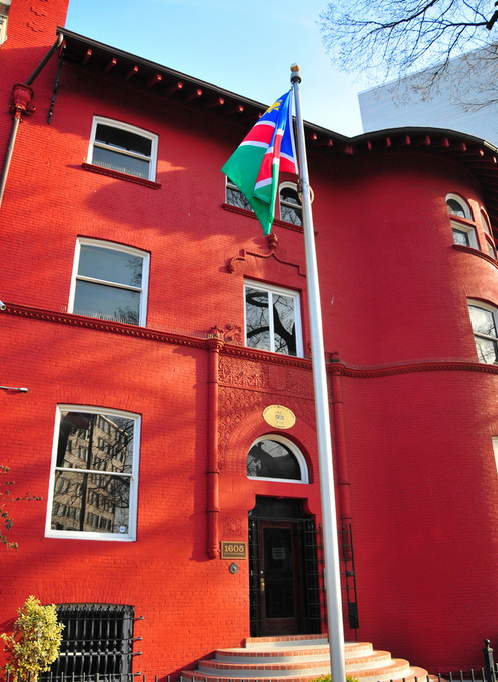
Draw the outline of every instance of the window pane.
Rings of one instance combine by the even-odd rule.
[[[227,186],[226,193],[227,199],[227,203],[234,206],[248,210],[253,210],[251,206],[245,197],[240,190]]]
[[[462,217],[466,219],[466,216],[463,205],[456,200],[449,197],[446,201],[448,213]]]
[[[468,235],[467,233],[459,230],[453,229],[453,233],[454,243],[460,245],[468,246],[470,245]]]
[[[57,466],[69,469],[88,469],[111,472],[132,474],[134,420],[113,415],[72,412],[61,413],[61,418],[58,445]]]
[[[94,146],[93,152],[92,163],[95,165],[131,175],[145,179],[149,179],[149,161],[132,157],[112,151],[112,150]]]
[[[295,456],[288,447],[281,443],[269,439],[259,442],[250,449],[247,459],[247,476],[252,477],[277,478],[295,480],[301,480],[301,472],[299,464]]]
[[[295,322],[294,299],[288,296],[273,294],[273,308],[274,334],[275,352],[287,354],[295,356],[297,353],[296,345]]]
[[[473,306],[469,306],[469,310],[474,333],[487,335],[488,336],[496,337],[497,333],[494,320],[494,316],[492,312],[485,309]]]
[[[138,325],[139,321],[140,293],[105,285],[77,280],[73,313],[102,319],[116,321],[124,323]]]
[[[267,351],[271,350],[270,341],[268,292],[246,287],[246,330],[247,346]]]
[[[484,214],[482,213],[481,212],[480,217],[482,226],[485,231],[490,235],[491,235],[491,231],[487,220]]]
[[[52,529],[57,530],[83,531],[124,534],[128,533],[129,519],[130,477],[119,477],[101,474],[92,474],[73,471],[56,471],[52,509]]]
[[[142,283],[142,276],[143,258],[121,251],[88,245],[81,245],[78,275],[140,288]]]
[[[280,206],[280,216],[281,220],[297,225],[302,225],[302,210],[297,191],[291,188],[285,187],[280,192],[280,197],[281,201]]]
[[[145,156],[151,156],[152,141],[148,138],[136,134],[120,128],[103,124],[98,124],[96,131],[95,140],[104,144],[121,149],[141,154]]]
[[[475,339],[479,362],[483,363],[492,364],[496,363],[498,358],[497,353],[497,342],[482,337],[476,336]]]
[[[491,243],[488,240],[487,242],[487,246],[489,255],[493,258],[496,258],[496,255],[495,250]]]
[[[297,191],[292,188],[283,187],[280,192],[281,200],[287,203],[295,205],[300,207],[301,205]]]

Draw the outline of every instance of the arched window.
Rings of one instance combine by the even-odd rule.
[[[448,194],[446,197],[446,204],[451,224],[453,236],[453,240],[456,245],[470,247],[475,249],[479,249],[476,233],[476,229],[474,224],[468,224],[468,221],[472,221],[472,215],[469,206],[465,200],[455,194]]]
[[[302,226],[302,209],[301,202],[299,198],[296,186],[294,183],[282,183],[280,187],[280,218],[281,220],[295,225]]]
[[[446,197],[446,202],[448,213],[451,215],[455,215],[464,218],[468,220],[472,220],[470,208],[465,200],[455,194],[450,193]]]
[[[308,476],[306,463],[304,457],[298,448],[291,442],[280,436],[274,434],[258,438],[250,448],[247,458],[247,476],[252,479],[283,480],[306,483],[308,482]]]
[[[487,249],[489,254],[492,258],[496,259],[497,257],[494,237],[490,225],[489,220],[487,216],[482,209],[480,213],[481,224],[483,229],[485,233],[486,243]]]

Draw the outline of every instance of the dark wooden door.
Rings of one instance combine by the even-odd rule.
[[[303,586],[301,523],[287,521],[261,520],[259,528],[260,584],[260,594],[261,632],[262,636],[273,635],[298,634],[303,633],[304,617],[304,584]]]

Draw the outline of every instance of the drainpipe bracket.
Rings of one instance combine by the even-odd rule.
[[[35,107],[31,104],[31,100],[34,95],[33,89],[28,85],[21,83],[16,83],[13,87],[13,92],[11,102],[9,107],[11,112],[15,112],[15,117],[20,118],[22,113],[31,114],[35,112]]]

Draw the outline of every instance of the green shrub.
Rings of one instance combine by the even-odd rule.
[[[31,682],[37,682],[39,673],[48,671],[52,663],[57,659],[60,647],[64,625],[57,622],[57,614],[54,605],[43,606],[37,598],[30,596],[22,607],[18,608],[18,617],[13,626],[13,635],[10,636],[4,633],[0,636],[5,644],[5,651],[9,656],[6,669],[25,678],[31,675]]]

